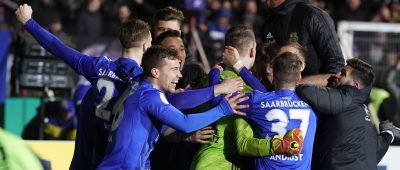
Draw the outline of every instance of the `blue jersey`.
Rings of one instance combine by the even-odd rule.
[[[77,106],[81,105],[82,101],[84,97],[91,87],[91,86],[90,82],[86,80],[83,76],[80,76],[80,79],[75,90],[73,97],[74,104]]]
[[[116,61],[112,61],[108,58],[104,56],[98,57],[93,57],[82,54],[75,50],[65,45],[57,38],[42,28],[31,18],[24,26],[42,46],[56,57],[61,59],[79,74],[84,76],[90,82],[93,87],[89,91],[89,95],[84,98],[78,116],[78,128],[75,146],[74,156],[71,165],[70,169],[86,169],[89,167],[95,167],[102,158],[102,154],[106,144],[106,140],[109,128],[113,118],[110,111],[117,97],[127,86],[116,74],[117,69],[121,69],[132,77],[142,74],[142,69],[134,60],[126,58],[120,58]],[[102,125],[105,128],[95,128],[95,121]]]
[[[288,90],[284,89],[282,90],[264,93],[263,92],[255,91],[249,94],[250,98],[249,102],[250,106],[248,109],[244,110],[247,114],[248,118],[253,121],[252,127],[256,138],[272,138],[276,135],[284,136],[287,131],[296,128],[300,128],[304,137],[304,143],[302,153],[298,156],[292,156],[278,155],[255,158],[254,164],[257,169],[311,169],[312,152],[315,132],[316,130],[316,116],[314,112],[310,107],[310,106],[300,99],[293,90]]]
[[[119,128],[113,133],[106,151],[106,155],[97,169],[142,169],[146,167],[146,162],[159,136],[159,133],[163,124],[187,133],[192,132],[206,126],[224,116],[232,114],[232,109],[224,98],[218,106],[206,112],[187,115],[182,114],[179,110],[171,105],[166,98],[163,92],[154,88],[148,81],[144,81],[132,89],[132,94],[126,100],[118,111],[119,116],[125,117],[118,124]]]
[[[114,125],[116,116],[111,113],[118,98],[127,86],[116,74],[117,68],[134,78],[142,73],[142,69],[134,60],[126,58],[120,58],[116,61],[112,61],[108,58],[104,56],[100,57],[92,57],[82,54],[75,50],[65,45],[57,38],[42,28],[31,18],[24,26],[42,46],[56,57],[64,61],[78,73],[86,78],[92,86],[83,99],[78,116],[78,129],[76,138],[74,155],[70,169],[92,169],[98,165],[103,158],[105,153],[111,131],[115,130],[118,127]],[[210,87],[199,90],[193,90],[182,93],[170,94],[167,97],[173,105],[179,109],[185,109],[194,107],[207,101],[214,97],[214,87]],[[186,100],[190,98],[194,100]],[[122,117],[117,118],[122,119]]]

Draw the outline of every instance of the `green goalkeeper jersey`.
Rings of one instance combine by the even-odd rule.
[[[239,169],[246,169],[251,166],[251,162],[245,162],[248,158],[239,156],[239,155],[254,156],[264,156],[269,154],[270,148],[270,144],[268,139],[259,139],[253,138],[253,132],[246,118],[233,115],[221,118],[213,124],[216,132],[214,137],[210,143],[202,146],[193,159],[191,169],[196,170],[205,170],[209,169],[216,170]],[[223,71],[220,76],[221,80],[227,77],[238,77],[237,74],[231,71]],[[249,86],[245,85],[244,92],[251,92],[252,90]]]
[[[9,133],[0,128],[0,169],[3,170],[23,170],[27,169],[32,170],[42,170],[43,168],[39,160],[36,156],[20,138]]]

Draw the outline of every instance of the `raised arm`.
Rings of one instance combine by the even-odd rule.
[[[65,62],[77,72],[82,75],[86,77],[90,76],[90,73],[94,74],[93,69],[94,71],[94,58],[84,55],[62,43],[59,39],[47,31],[32,19],[32,8],[28,5],[24,4],[24,5],[19,6],[15,13],[18,20],[23,24],[25,28],[37,41],[41,46],[51,53],[56,57],[59,58]]]
[[[224,64],[235,69],[236,73],[237,73],[241,76],[245,83],[255,90],[261,91],[263,92],[267,92],[267,89],[242,63],[242,62],[239,58],[239,54],[236,48],[230,46],[226,46],[223,53],[223,58]]]
[[[239,107],[235,105],[247,99],[248,98],[239,98],[243,96],[236,96],[229,99],[223,99],[218,106],[211,109],[206,112],[186,115],[171,105],[164,99],[163,93],[156,91],[148,91],[143,94],[140,102],[144,111],[157,119],[164,124],[168,126],[183,132],[187,133],[192,132],[208,125],[212,123],[220,118],[224,116],[230,115],[234,113],[241,114],[235,110],[233,110],[231,106]]]
[[[220,74],[221,70],[217,68],[212,68],[214,69],[210,70],[209,75],[209,85],[212,86],[216,85],[216,84],[220,83]],[[223,98],[222,94],[221,96],[218,96],[214,98],[210,101],[210,106],[213,107],[217,105],[218,101],[219,101]]]
[[[340,72],[345,65],[345,61],[339,44],[339,40],[335,31],[334,22],[327,13],[320,10],[314,10],[317,12],[310,16],[310,23],[306,24],[308,30],[311,37],[312,42],[318,54],[318,57],[321,61],[321,68],[320,73],[335,73]]]
[[[248,84],[253,90],[257,90],[263,92],[268,92],[268,91],[264,85],[260,82],[260,80],[255,77],[246,67],[242,67],[242,68],[239,72],[240,77],[242,77],[242,78],[246,84]]]

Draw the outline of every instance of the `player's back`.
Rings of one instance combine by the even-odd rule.
[[[113,107],[118,98],[128,86],[117,75],[117,71],[122,71],[126,73],[131,77],[136,77],[142,73],[141,67],[133,60],[125,58],[121,58],[115,61],[112,61],[105,57],[98,57],[97,59],[93,59],[91,67],[83,68],[83,73],[90,73],[84,75],[85,77],[92,85],[82,102],[78,117],[78,130],[73,160],[70,169],[87,169],[89,164],[92,168],[97,166],[104,157],[108,138],[111,131],[115,130],[118,126],[115,125],[114,120],[115,115],[112,114]]]
[[[304,137],[304,142],[303,149],[300,155],[296,156],[277,155],[271,156],[267,156],[259,158],[255,158],[255,166],[259,169],[311,169],[312,152],[315,132],[316,130],[316,116],[312,109],[296,95],[294,90],[282,90],[266,93],[255,91],[251,94],[251,100],[252,98],[250,109],[252,114],[248,114],[249,119],[255,122],[253,126],[255,137],[260,138],[271,138],[275,135],[283,136],[287,131],[296,128],[300,128]]]

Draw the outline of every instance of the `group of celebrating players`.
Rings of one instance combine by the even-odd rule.
[[[180,33],[181,22],[162,20],[154,30],[155,39],[153,40],[148,24],[140,20],[133,19],[123,23],[119,31],[119,37],[122,47],[122,56],[113,62],[106,56],[94,57],[88,56],[68,47],[40,26],[32,18],[32,8],[24,3],[16,11],[17,18],[38,42],[56,57],[61,59],[90,82],[92,86],[83,99],[78,115],[78,127],[74,155],[70,169],[151,169],[150,154],[160,136],[174,136],[182,140],[190,140],[201,143],[207,143],[198,150],[189,168],[191,169],[310,169],[313,156],[313,148],[317,125],[317,115],[313,110],[331,113],[336,112],[314,96],[309,91],[323,92],[327,89],[311,89],[315,86],[298,85],[302,78],[301,74],[305,67],[305,53],[297,43],[287,43],[279,47],[265,46],[263,53],[268,53],[272,60],[264,61],[264,70],[257,70],[269,76],[257,79],[249,69],[253,67],[256,57],[256,39],[252,29],[241,25],[230,28],[226,34],[223,61],[226,68],[217,65],[208,73],[208,87],[196,89],[176,89],[177,84],[182,76],[181,71],[184,66],[186,56],[184,42]],[[347,83],[350,78],[346,77],[346,71],[358,70],[370,72],[369,65],[357,59],[350,59],[342,74],[331,77],[329,83],[342,84]],[[210,110],[191,114],[183,114],[181,110],[193,108],[208,102]],[[200,136],[201,132],[209,132],[211,123],[216,134]],[[372,80],[356,84],[361,88],[371,86]],[[266,87],[264,81],[270,82],[271,87]]]

